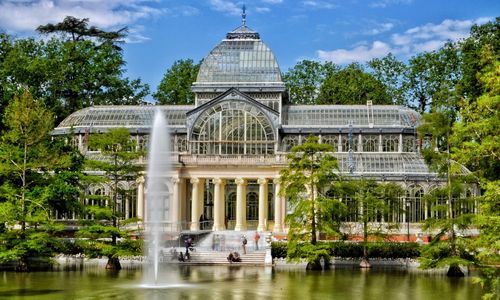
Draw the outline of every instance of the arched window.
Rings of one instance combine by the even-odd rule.
[[[342,148],[342,152],[349,152],[350,147],[351,148],[353,152],[359,152],[358,149],[358,144],[359,146],[358,139],[358,135],[352,135],[351,139],[350,140],[349,135],[342,135],[341,138]]]
[[[415,147],[416,141],[414,136],[404,136],[403,139],[403,152],[415,152]]]
[[[254,192],[249,192],[247,195],[247,217],[246,215],[247,220],[258,220],[258,194]]]
[[[398,150],[399,141],[399,137],[396,135],[383,135],[383,152],[397,152]]]
[[[379,139],[377,135],[363,135],[362,138],[363,152],[377,152],[378,150],[378,145]]]
[[[228,220],[235,220],[236,218],[236,192],[233,192],[228,195],[226,205],[226,216]]]
[[[274,145],[275,137],[273,127],[264,112],[252,105],[243,101],[238,101],[226,101],[219,103],[208,109],[199,116],[194,125],[191,134],[191,139],[192,153],[197,154],[214,154],[255,155],[270,154],[274,153]]]
[[[322,143],[327,144],[329,144],[333,146],[333,151],[336,152],[337,152],[338,148],[338,135],[323,135],[322,138]]]
[[[299,136],[295,135],[287,135],[289,136],[285,136],[282,140],[282,147],[283,151],[287,152],[289,151],[295,146],[299,145]]]

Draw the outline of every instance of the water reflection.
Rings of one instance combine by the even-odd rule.
[[[270,269],[235,266],[190,266],[183,265],[163,268],[167,270],[160,273],[158,288],[142,287],[142,270],[123,270],[119,272],[108,272],[102,269],[90,268],[83,271],[65,272],[32,273],[24,274],[4,272],[0,278],[0,298],[17,299],[188,299],[198,300],[219,299],[292,299],[306,300],[311,299],[377,299],[381,300],[396,299],[451,299],[464,300],[480,298],[480,288],[472,284],[470,276],[466,278],[450,279],[445,276],[408,273],[404,270],[373,270],[362,271],[356,268],[346,268],[323,272],[283,271]]]

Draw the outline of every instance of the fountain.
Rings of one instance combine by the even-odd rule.
[[[160,109],[156,109],[153,125],[150,136],[149,146],[147,176],[146,215],[146,225],[145,246],[144,250],[148,263],[145,273],[145,285],[152,286],[158,286],[158,281],[160,248],[162,245],[162,234],[165,230],[164,226],[169,224],[170,219],[169,212],[170,214],[171,201],[166,183],[170,169],[169,156],[169,136],[166,119]]]

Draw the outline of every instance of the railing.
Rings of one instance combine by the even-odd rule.
[[[281,154],[277,154],[275,155],[260,155],[256,156],[236,155],[212,155],[208,156],[198,155],[179,155],[178,161],[185,164],[210,165],[218,165],[222,164],[231,165],[266,165],[266,166],[275,164],[282,165],[286,164],[286,156]]]

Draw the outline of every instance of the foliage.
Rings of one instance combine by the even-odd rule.
[[[338,71],[338,67],[331,63],[326,63],[322,64],[318,62],[307,60],[302,60],[296,64],[293,68],[289,69],[283,76],[283,80],[289,92],[290,100],[291,104],[315,104],[318,96],[320,87],[325,78]]]
[[[124,254],[133,254],[135,250],[126,248],[130,244],[127,232],[121,229],[119,220],[123,217],[119,209],[118,195],[126,196],[128,191],[121,187],[121,182],[133,181],[138,177],[142,167],[137,164],[137,159],[144,154],[136,149],[135,141],[131,137],[130,132],[125,127],[116,129],[111,129],[105,133],[91,135],[89,142],[91,148],[99,150],[104,159],[97,160],[87,160],[86,167],[90,170],[104,172],[103,176],[88,178],[89,182],[95,182],[108,183],[110,187],[110,196],[87,195],[87,197],[100,205],[86,206],[86,212],[94,218],[87,220],[82,220],[83,228],[78,232],[78,236],[85,239],[80,241],[80,246],[84,248],[86,254],[92,257],[106,255],[109,259],[107,268],[120,268],[118,257]],[[125,240],[117,241],[124,238]]]
[[[381,242],[367,242],[368,256],[370,258],[382,258],[386,259],[409,258],[416,258],[420,256],[420,251],[422,247],[417,243],[403,243]],[[324,251],[326,248],[328,252],[328,256],[340,258],[362,258],[363,256],[364,247],[363,243],[342,241],[322,241],[318,243]],[[286,258],[288,247],[286,242],[273,242],[271,246],[272,256],[274,258]],[[301,245],[300,244],[293,250],[299,253],[293,255],[296,258],[306,258],[308,254],[303,252]]]
[[[319,257],[326,255],[321,247],[316,247],[317,233],[321,231],[331,234],[340,234],[339,226],[330,216],[339,214],[343,209],[343,204],[336,199],[327,196],[327,192],[337,178],[338,165],[336,160],[331,154],[334,146],[327,144],[318,144],[318,137],[309,136],[304,144],[293,147],[288,155],[288,167],[283,169],[280,173],[281,187],[280,193],[287,198],[294,210],[285,218],[289,226],[288,235],[288,257],[292,258],[297,254],[295,250],[297,245],[305,241],[310,245],[307,249],[309,263],[316,268],[319,266]]]
[[[495,56],[491,48],[487,46],[483,52],[481,61],[483,65],[483,70],[477,76],[482,84],[483,94],[474,101],[468,100],[461,101],[460,110],[460,121],[454,125],[451,141],[453,146],[453,157],[474,171],[478,176],[487,180],[500,180],[500,138],[498,133],[500,132],[500,83],[497,78],[500,78],[500,53]]]
[[[194,104],[195,97],[191,89],[193,82],[195,82],[199,70],[200,64],[194,64],[193,60],[189,59],[184,60],[178,60],[174,62],[172,66],[168,69],[153,96],[157,100],[160,105],[169,105]]]
[[[125,38],[127,29],[126,27],[122,28],[117,31],[109,32],[104,31],[94,26],[88,27],[89,18],[79,19],[72,16],[66,16],[63,21],[55,24],[50,23],[45,25],[42,25],[37,28],[37,31],[44,34],[59,33],[64,36],[69,35],[72,41],[81,41],[87,38],[96,38],[102,41],[109,42],[115,42]]]
[[[392,101],[392,104],[403,105],[408,105],[406,97],[407,85],[408,67],[402,62],[397,60],[395,56],[390,52],[388,55],[382,58],[375,58],[368,62],[368,66],[372,69],[374,77],[385,85],[387,93]]]
[[[0,175],[4,181],[0,187],[1,194],[0,201],[0,222],[6,226],[0,232],[3,242],[0,246],[2,261],[13,259],[18,260],[19,269],[25,271],[30,270],[29,259],[35,257],[50,257],[55,249],[51,247],[55,244],[52,235],[61,229],[50,221],[50,207],[46,197],[40,196],[47,193],[51,177],[49,172],[57,168],[66,168],[70,159],[59,150],[49,138],[49,134],[52,129],[52,114],[38,101],[34,99],[29,92],[25,91],[21,94],[16,96],[6,109],[4,120],[6,128],[0,143]]]
[[[403,190],[399,185],[392,183],[378,183],[373,180],[351,180],[342,183],[342,187],[339,191],[338,196],[342,198],[349,198],[354,209],[350,210],[351,218],[356,220],[361,224],[363,232],[364,258],[368,259],[368,250],[367,246],[369,237],[384,237],[391,228],[395,226],[391,224],[387,227],[383,227],[379,223],[383,218],[392,209],[397,210],[400,204],[399,197],[403,194]]]
[[[309,136],[303,145],[294,146],[291,150],[291,153],[287,155],[288,161],[288,167],[283,169],[280,174],[281,185],[281,189],[280,193],[285,196],[293,208],[293,212],[287,216],[286,220],[289,225],[289,240],[291,244],[301,241],[307,241],[312,244],[316,244],[316,237],[318,230],[324,231],[335,234],[339,230],[335,230],[336,226],[332,224],[327,224],[330,218],[321,216],[330,216],[336,214],[336,210],[341,209],[342,205],[338,200],[328,197],[326,193],[331,186],[333,181],[337,179],[337,173],[338,168],[337,161],[331,154],[333,151],[333,146],[328,144],[319,144],[317,136]]]
[[[103,31],[93,27],[87,28],[86,19],[80,20],[76,19],[75,22],[84,27],[65,32],[74,38],[65,39],[65,35],[44,39],[36,39],[32,38],[16,39],[6,34],[0,34],[0,93],[0,112],[5,108],[1,105],[6,105],[8,100],[24,89],[28,89],[34,97],[43,101],[47,109],[53,112],[56,118],[56,123],[60,122],[71,113],[79,109],[93,105],[116,104],[136,104],[141,103],[143,97],[148,94],[150,88],[138,79],[131,80],[123,77],[125,63],[121,49],[116,46],[119,36],[113,37],[113,33]],[[123,35],[124,31],[120,31],[118,35]],[[54,27],[61,27],[57,23]],[[64,32],[58,30],[54,32]]]
[[[432,215],[426,219],[423,229],[430,232],[437,232],[432,243],[423,251],[421,260],[423,268],[431,268],[449,265],[448,276],[464,276],[458,266],[472,263],[472,258],[468,259],[462,255],[462,249],[465,242],[463,237],[457,234],[460,230],[464,230],[471,226],[473,221],[472,206],[474,199],[466,196],[468,188],[467,182],[471,183],[478,180],[473,177],[463,174],[461,165],[451,160],[451,152],[450,137],[453,133],[453,124],[456,112],[452,105],[448,104],[440,106],[440,111],[436,111],[423,116],[424,123],[417,129],[421,139],[427,139],[427,145],[423,148],[422,153],[430,169],[436,171],[447,180],[446,185],[427,194],[424,198],[432,211]]]
[[[408,101],[414,105],[420,113],[439,110],[440,106],[451,107],[456,107],[457,102],[457,98],[455,94],[455,87],[461,75],[460,70],[460,60],[459,53],[456,44],[448,43],[440,49],[432,52],[426,52],[418,54],[409,60],[407,84],[407,93]]]
[[[318,104],[365,104],[369,99],[375,104],[391,104],[392,100],[386,90],[385,85],[369,73],[365,72],[362,66],[358,64],[351,64],[338,71],[333,73],[326,77],[321,86],[319,95],[317,101]]]
[[[482,71],[484,67],[483,52],[485,48],[489,48],[494,55],[498,58],[500,54],[500,17],[498,17],[494,20],[480,25],[476,24],[471,27],[470,36],[461,42],[460,43],[461,63],[462,75],[458,83],[457,89],[460,96],[470,102],[472,102],[484,93],[483,84],[477,75]]]

